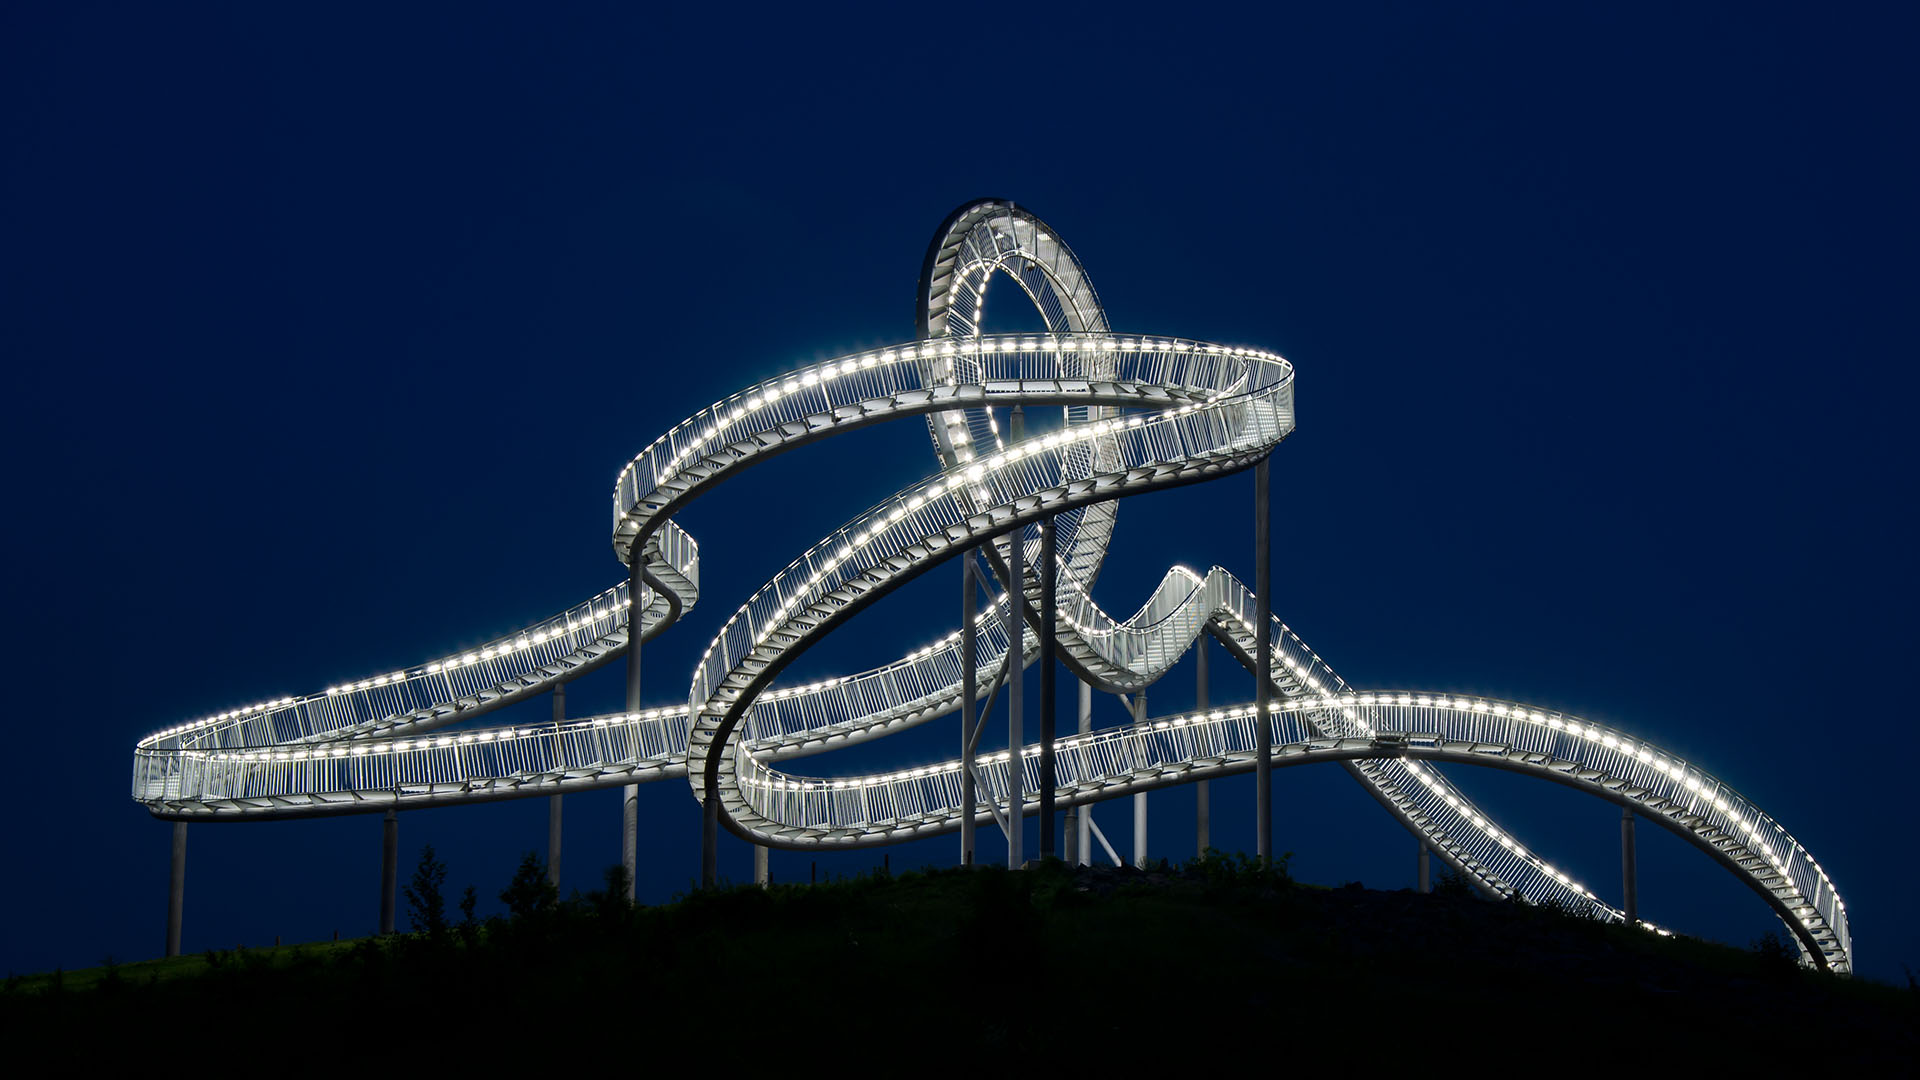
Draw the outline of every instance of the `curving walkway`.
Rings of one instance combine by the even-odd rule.
[[[1572,786],[1633,809],[1688,840],[1752,887],[1794,931],[1808,963],[1851,970],[1846,912],[1824,870],[1777,823],[1697,766],[1611,728],[1492,699],[1354,691],[1277,618],[1261,627],[1254,593],[1225,570],[1172,569],[1134,613],[1116,617],[1090,598],[1125,496],[1222,477],[1261,462],[1293,429],[1293,367],[1275,354],[1187,339],[1113,333],[1079,260],[1033,215],[1001,200],[963,205],[940,228],[923,264],[919,340],[800,368],[717,402],[659,437],[621,471],[614,496],[614,545],[630,579],[574,608],[475,650],[180,725],[142,738],[135,750],[133,796],[162,819],[207,820],[309,816],[531,796],[683,776],[723,827],[760,845],[800,848],[881,845],[959,828],[967,818],[957,761],[879,776],[811,778],[780,771],[775,764],[943,717],[962,705],[961,632],[878,668],[802,686],[780,686],[779,674],[810,647],[893,589],[941,564],[982,553],[997,571],[1018,563],[1021,618],[1038,628],[1045,570],[1056,590],[1056,657],[1094,688],[1123,693],[1151,685],[1207,633],[1252,671],[1263,634],[1273,650],[1269,728],[1274,766],[1335,760],[1444,861],[1488,893],[1564,903],[1616,921],[1621,914],[1493,822],[1433,766],[1439,762],[1502,768]],[[630,681],[630,712],[556,723],[489,727],[465,723],[503,705],[542,693],[628,653],[635,618],[643,641],[667,630],[699,600],[699,548],[671,517],[740,470],[845,431],[904,417],[926,418],[940,469],[821,538],[729,615],[696,667],[685,705],[641,709]],[[1056,799],[1065,807],[1254,769],[1260,730],[1252,704],[1143,722],[1057,740]],[[1048,334],[980,334],[988,284],[1008,277],[1048,321]],[[974,616],[977,668],[996,671],[1010,652],[1012,605],[990,604]],[[987,822],[1010,801],[1010,754],[982,755],[974,821]],[[1059,426],[1012,437],[993,410],[1015,406],[1060,417]],[[1058,547],[1052,568],[1038,568],[1040,520],[1053,520]],[[1023,752],[1021,791],[1037,793],[1039,747]],[[1037,634],[1023,633],[1020,665],[1038,660]]]

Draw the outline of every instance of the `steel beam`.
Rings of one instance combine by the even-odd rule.
[[[549,797],[547,877],[550,883],[557,889],[560,882],[561,873],[563,808],[561,795],[555,794]],[[559,726],[565,719],[565,684],[556,684],[552,692],[552,718],[556,728],[555,740],[556,746],[560,745]],[[562,760],[556,753],[556,764]]]
[[[1625,923],[1630,927],[1639,927],[1637,896],[1637,874],[1635,840],[1635,815],[1631,808],[1623,807],[1621,822],[1622,864]]]
[[[627,899],[631,902],[636,899],[636,888],[635,871],[637,864],[638,815],[639,785],[627,785],[622,788],[623,797],[622,850],[623,865],[627,874]]]
[[[1080,865],[1091,865],[1091,804],[1075,808],[1077,832],[1075,844]],[[1092,731],[1092,685],[1082,680],[1078,682],[1078,730],[1082,735]]]
[[[182,821],[172,823],[171,842],[170,876],[165,956],[170,957],[180,956],[181,950],[184,899],[187,823]]]
[[[1045,860],[1055,857],[1055,710],[1056,683],[1055,642],[1056,586],[1055,582],[1056,540],[1054,518],[1048,517],[1041,522],[1039,566],[1041,596],[1039,656],[1040,672],[1040,736],[1039,777],[1040,857]]]
[[[395,933],[395,920],[398,842],[397,811],[389,808],[384,814],[379,934],[388,935]]]
[[[1143,791],[1133,795],[1134,826],[1133,831],[1133,862],[1136,867],[1145,867],[1147,858],[1147,839],[1148,817],[1147,794]],[[1143,687],[1133,695],[1133,706],[1136,725],[1143,725],[1148,721],[1146,692]]]
[[[702,888],[714,888],[718,885],[717,862],[717,838],[719,830],[719,802],[717,797],[708,797],[702,804],[702,853],[701,876]]]
[[[1257,756],[1256,774],[1256,853],[1263,865],[1272,865],[1272,790],[1271,759],[1272,745],[1270,703],[1272,684],[1271,599],[1271,554],[1269,508],[1269,458],[1264,456],[1254,468],[1255,563],[1256,705]]]
[[[962,613],[961,647],[962,661],[961,728],[961,846],[961,866],[972,867],[975,861],[977,795],[974,777],[974,763],[976,742],[977,646],[975,574],[975,549],[969,549],[962,556]]]
[[[643,559],[636,549],[631,556],[629,579],[629,619],[625,695],[625,708],[631,719],[641,713],[642,673],[642,638],[644,628],[640,614],[644,609]],[[627,874],[629,902],[635,898],[637,885],[638,810],[639,786],[635,784],[623,787],[622,861]]]
[[[1024,835],[1024,737],[1023,724],[1024,620],[1022,611],[1024,584],[1024,545],[1021,530],[1009,534],[1007,627],[1009,636],[1008,709],[1009,750],[1007,779],[1008,795],[1008,869],[1019,869],[1024,863],[1023,839]]]
[[[1209,636],[1204,629],[1195,640],[1196,668],[1196,713],[1204,713],[1209,704]],[[1196,783],[1196,855],[1203,858],[1211,846],[1210,839],[1210,800],[1209,781],[1201,780]]]

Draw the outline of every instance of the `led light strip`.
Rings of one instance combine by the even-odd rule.
[[[824,792],[918,799],[919,829],[941,816],[928,795],[893,788],[946,775],[946,765],[853,780],[810,781],[773,772],[766,762],[887,733],[949,712],[958,704],[958,633],[867,672],[779,688],[769,673],[877,594],[963,547],[987,539],[1004,554],[1022,523],[1051,512],[1061,524],[1059,645],[1082,676],[1115,690],[1153,683],[1206,628],[1249,657],[1260,633],[1274,637],[1275,715],[1297,717],[1313,745],[1359,745],[1397,731],[1380,719],[1401,709],[1505,719],[1502,702],[1422,696],[1364,701],[1281,623],[1255,627],[1250,593],[1226,572],[1172,569],[1132,618],[1109,617],[1085,592],[1103,561],[1120,496],[1234,471],[1267,454],[1292,428],[1292,367],[1272,353],[1172,337],[1113,334],[1081,265],[1036,219],[1008,204],[985,202],[956,211],[928,257],[920,340],[809,365],[742,391],[675,425],[621,469],[615,488],[613,545],[624,561],[641,559],[648,584],[641,626],[660,633],[698,600],[698,548],[670,515],[723,480],[772,453],[883,419],[924,414],[943,466],[939,473],[871,509],[803,554],[724,622],[697,666],[688,705],[543,725],[435,732],[587,672],[627,648],[630,616],[625,582],[556,617],[447,657],[204,718],[149,735],[136,748],[134,795],[161,816],[242,815],[296,816],[404,802],[455,802],[585,787],[687,774],[699,798],[717,792],[730,828],[782,846],[900,839],[901,821],[876,818],[855,834],[757,816],[752,792]],[[1801,922],[1803,947],[1837,968],[1850,965],[1844,911],[1824,870],[1775,824],[1718,782],[1634,739],[1568,718],[1522,709],[1511,718],[1591,755],[1612,755],[1643,771],[1651,797],[1740,854],[1740,869]],[[1617,912],[1495,825],[1427,762],[1381,753],[1346,764],[1446,860],[1485,888],[1541,899],[1574,898],[1601,915]],[[1050,324],[1045,335],[980,335],[985,287],[997,269],[1018,279]],[[1012,440],[990,407],[1045,404],[1066,410],[1067,428]],[[1115,781],[1121,791],[1205,772],[1199,764],[1166,760]],[[979,615],[984,667],[998,666],[1009,639],[996,608]],[[1102,739],[1191,730],[1203,721],[1184,715]],[[1206,722],[1253,724],[1251,715],[1213,709]],[[1040,582],[1031,572],[1020,588],[1031,603]]]

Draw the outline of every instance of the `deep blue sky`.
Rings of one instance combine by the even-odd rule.
[[[1782,821],[1824,862],[1848,900],[1862,972],[1889,980],[1920,959],[1909,844],[1914,727],[1897,689],[1911,674],[1914,351],[1912,29],[1885,15],[1721,6],[1435,12],[1419,6],[1154,21],[1089,11],[1068,22],[992,5],[769,24],[741,9],[710,23],[606,12],[115,9],[62,6],[0,12],[0,352],[10,379],[6,629],[15,665],[5,722],[12,798],[0,965],[17,972],[155,955],[162,943],[168,832],[126,798],[131,744],[151,728],[439,655],[556,611],[620,579],[607,539],[612,478],[631,455],[690,411],[784,367],[911,336],[915,276],[931,229],[961,200],[995,194],[1028,204],[1077,249],[1118,327],[1269,346],[1299,367],[1300,428],[1275,456],[1277,611],[1353,684],[1482,692],[1580,713],[1642,735],[1717,772]],[[908,422],[780,459],[682,516],[704,547],[706,595],[687,623],[649,650],[649,702],[683,701],[693,659],[726,614],[814,537],[932,468],[923,426]],[[186,948],[367,933],[376,918],[378,819],[195,827],[190,842]],[[1171,561],[1250,572],[1249,481],[1244,476],[1129,503],[1099,597],[1129,610]],[[1331,767],[1280,773],[1278,841],[1308,881],[1408,885],[1413,842]],[[1611,899],[1618,893],[1617,810],[1560,788],[1454,769],[1514,832]],[[1676,928],[1743,944],[1776,924],[1759,900],[1673,836],[1642,827],[1642,912]],[[404,863],[429,842],[491,901],[522,851],[545,844],[544,801],[405,815]],[[876,663],[948,630],[954,591],[944,573],[872,611],[804,665]],[[697,811],[683,783],[645,788],[643,900],[665,900],[697,874]],[[615,795],[570,800],[564,884],[587,889],[619,854]],[[945,757],[955,736],[945,723],[809,769]],[[1251,780],[1216,785],[1216,842],[1251,847]],[[1191,794],[1154,797],[1154,853],[1191,853]],[[575,713],[618,706],[619,674],[575,684]],[[894,866],[951,861],[956,840],[893,849]],[[1152,693],[1156,713],[1192,700],[1185,666]],[[1251,692],[1218,662],[1215,701]],[[875,852],[821,860],[835,874],[876,864]],[[775,853],[776,876],[805,878],[806,856]],[[747,877],[748,849],[729,839],[723,870]],[[1003,300],[989,328],[1034,325]],[[1127,809],[1100,812],[1119,839]]]

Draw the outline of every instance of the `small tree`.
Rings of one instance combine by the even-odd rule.
[[[462,942],[470,949],[478,943],[479,925],[476,913],[477,905],[477,891],[472,884],[465,887],[459,907],[462,914],[462,920],[458,927]]]
[[[548,879],[545,866],[536,852],[529,851],[525,855],[507,889],[500,894],[500,899],[515,919],[525,919],[540,913],[551,912],[557,906],[558,890]]]
[[[442,890],[447,874],[446,865],[437,859],[432,845],[423,847],[419,861],[411,881],[404,890],[408,905],[409,922],[416,932],[425,932],[431,940],[438,942],[445,939],[448,927]]]
[[[1472,895],[1472,885],[1468,878],[1449,867],[1441,869],[1434,879],[1432,889],[1434,895],[1464,897]]]
[[[1799,968],[1797,948],[1784,936],[1777,931],[1770,929],[1760,937],[1753,940],[1750,946],[1753,953],[1758,957],[1763,969],[1776,977],[1789,976]]]
[[[628,915],[634,906],[629,898],[629,876],[624,864],[613,864],[603,873],[605,888],[589,894],[589,898],[596,916],[604,920],[613,921]]]

